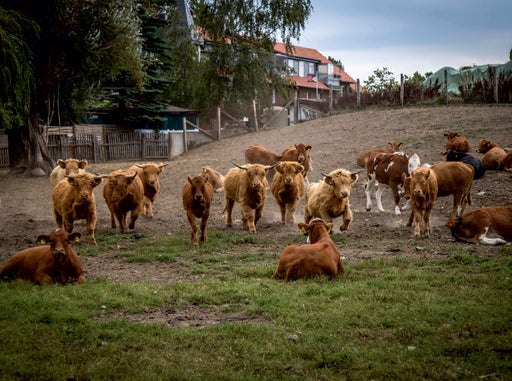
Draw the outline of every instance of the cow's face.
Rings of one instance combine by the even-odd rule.
[[[137,172],[127,174],[123,173],[119,174],[112,174],[108,176],[108,181],[110,185],[111,199],[115,204],[125,198],[128,193],[128,186],[133,182],[137,175]]]
[[[340,199],[344,199],[350,196],[351,187],[352,183],[356,182],[358,178],[358,174],[349,172],[344,170],[338,170],[324,177],[325,182],[332,187],[336,198]]]
[[[80,169],[85,169],[88,163],[87,160],[80,160],[70,158],[64,161],[60,159],[57,162],[57,164],[60,168],[65,169],[65,175],[71,175],[78,174]]]
[[[159,176],[163,170],[163,165],[159,166],[154,164],[148,164],[143,166],[144,177],[145,179],[145,183],[150,186],[153,187],[158,183],[158,180]]]
[[[298,226],[304,235],[307,235],[309,243],[313,244],[317,242],[320,238],[325,236],[326,234],[330,234],[334,226],[333,222],[325,223],[320,217],[315,219],[311,220],[309,224],[303,223],[299,223]]]
[[[191,191],[193,200],[201,202],[205,199],[206,183],[207,185],[209,177],[208,174],[203,174],[196,176],[192,177],[188,176],[188,181],[191,185]]]
[[[256,190],[266,188],[267,185],[266,176],[270,167],[266,167],[262,165],[256,164],[248,165],[246,171],[246,175],[248,179],[248,185],[251,189]]]
[[[57,228],[48,235],[39,235],[36,240],[41,244],[50,244],[50,249],[53,256],[57,263],[62,263],[65,261],[68,254],[69,242],[78,242],[81,236],[80,232],[67,233],[65,229]]]
[[[308,153],[311,149],[312,147],[309,145],[307,146],[302,143],[297,144],[296,142],[295,147],[297,151],[297,161],[301,164],[303,164],[306,160],[308,157]]]
[[[427,184],[429,180],[432,173],[430,169],[425,167],[420,167],[412,172],[410,180],[410,188],[409,193],[415,197],[419,199],[425,199],[428,191]]]
[[[88,173],[82,173],[80,174],[66,176],[70,185],[76,190],[78,197],[75,201],[80,202],[88,202],[91,198],[92,193],[93,195],[93,189],[97,186],[102,183],[102,177],[93,175]]]
[[[491,149],[492,148],[491,143],[492,145],[491,141],[485,139],[481,139],[478,147],[477,152],[484,153],[485,153]]]
[[[300,164],[296,162],[282,162],[274,168],[282,177],[283,182],[287,185],[290,185],[297,181],[297,176],[302,176],[303,170],[304,172],[304,167]]]

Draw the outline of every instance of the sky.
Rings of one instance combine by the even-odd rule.
[[[486,2],[478,0],[312,0],[313,10],[299,39],[292,42],[296,45],[316,49],[326,57],[330,56],[342,62],[346,73],[363,84],[376,69],[387,68],[398,81],[401,74],[411,76],[417,71],[423,75],[428,72],[434,72],[446,66],[458,69],[464,66],[507,63],[512,45],[512,0],[490,0]]]

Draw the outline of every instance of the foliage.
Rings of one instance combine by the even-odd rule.
[[[341,60],[336,59],[330,56],[329,56],[326,58],[334,64],[334,65],[338,66],[344,71],[345,69],[343,64]]]

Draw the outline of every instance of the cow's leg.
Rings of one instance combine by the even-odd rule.
[[[400,215],[401,213],[399,204],[400,202],[400,194],[398,189],[398,185],[393,183],[390,183],[390,187],[393,195],[394,196],[395,208],[395,215]]]
[[[201,231],[201,235],[200,240],[202,242],[206,242],[208,241],[207,232],[207,226],[209,215],[209,210],[207,209],[204,214],[201,221],[200,227]]]
[[[264,205],[262,203],[262,205],[256,208],[253,213],[254,213],[254,225],[256,225],[261,218],[262,217]],[[254,230],[256,230],[255,227]]]
[[[256,232],[256,211],[248,206],[243,206],[242,209],[243,221],[244,227],[248,228],[249,232],[254,233]]]
[[[74,223],[73,219],[71,215],[69,215],[64,217],[64,227],[67,232],[70,233],[73,231]]]
[[[299,200],[296,200],[292,202],[294,203],[288,204],[288,221],[293,224],[295,223],[295,217],[299,202]]]
[[[433,205],[430,205],[425,211],[423,215],[424,225],[424,234],[426,238],[430,237],[431,226],[430,217]]]
[[[198,230],[196,222],[196,218],[194,214],[191,210],[188,210],[187,212],[187,216],[189,223],[191,227],[191,239],[193,243],[193,245],[198,245],[197,230]]]
[[[39,271],[39,270],[35,272],[34,277],[34,283],[39,284],[53,284],[54,282],[53,278],[45,272],[43,271]]]
[[[476,234],[475,237],[475,241],[478,239],[479,242],[483,244],[495,245],[498,244],[504,244],[507,242],[501,238],[495,237],[497,238],[491,238],[487,237],[488,229],[489,231],[489,226],[486,226],[485,229],[484,233],[477,238]]]
[[[414,219],[415,225],[414,232],[414,236],[419,238],[420,234],[422,219],[422,211],[420,210],[413,209]]]
[[[448,221],[447,224],[448,227],[452,227],[456,225],[456,221],[457,211],[462,198],[462,194],[458,193],[457,192],[454,196],[453,205],[451,213]]]
[[[412,224],[414,217],[414,213],[411,211],[408,221],[406,226],[410,227]]]
[[[375,196],[377,204],[377,207],[379,211],[383,212],[385,211],[382,205],[382,200],[381,200],[384,189],[384,188],[383,184],[379,183],[378,182],[377,189],[375,192]]]
[[[129,229],[132,230],[134,229],[136,220],[137,220],[142,213],[143,211],[143,207],[142,203],[139,203],[136,208],[131,211],[130,220]]]
[[[153,217],[153,200],[150,199],[146,197],[144,197],[144,214],[148,217]]]
[[[286,205],[280,202],[278,204],[281,214],[281,223],[284,225],[286,222]]]
[[[116,213],[116,217],[118,221],[119,225],[119,231],[122,233],[124,233],[126,224],[126,219],[127,213],[123,213],[118,211]]]
[[[235,203],[234,200],[226,198],[225,202],[226,202],[225,206],[226,214],[226,223],[227,227],[232,227],[232,215],[234,204]]]
[[[366,210],[369,211],[371,210],[372,206],[371,191],[375,183],[375,177],[374,175],[370,175],[367,181],[367,183],[365,189],[366,196],[367,200]]]
[[[90,213],[89,216],[86,221],[86,225],[87,233],[89,237],[89,242],[92,244],[96,245],[97,243],[95,239],[95,228],[97,220],[97,216],[96,213]]]
[[[347,230],[352,220],[352,213],[350,207],[347,206],[344,212],[343,217],[343,223],[340,227],[341,232],[342,231]]]
[[[62,215],[61,215],[55,210],[54,209],[54,214],[56,222],[56,224],[58,228],[62,228],[63,226],[63,219]]]

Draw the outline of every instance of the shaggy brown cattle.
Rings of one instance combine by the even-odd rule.
[[[379,153],[367,162],[367,182],[365,191],[367,199],[366,211],[370,211],[372,207],[371,191],[377,182],[377,188],[375,192],[375,196],[377,203],[378,210],[382,212],[384,211],[381,200],[382,194],[384,190],[384,186],[389,186],[393,194],[395,205],[395,214],[401,214],[399,204],[400,200],[399,187],[403,187],[403,182],[402,173],[408,174],[408,169],[409,159],[406,153]]]
[[[272,279],[280,278],[286,281],[320,275],[327,275],[330,279],[342,274],[344,270],[338,249],[329,235],[334,223],[326,223],[320,219],[314,219],[309,224],[303,223],[298,224],[299,229],[309,237],[310,244],[298,246],[294,245],[289,246],[284,249],[280,257],[279,262]]]
[[[81,233],[75,232],[69,234],[63,229],[57,228],[48,235],[39,235],[36,240],[42,244],[50,243],[48,245],[28,248],[17,253],[0,269],[0,280],[5,277],[19,281],[25,280],[39,284],[44,284],[59,283],[63,284],[75,282],[82,283],[86,282],[86,277],[82,268],[79,258],[69,244],[69,242],[79,240]]]
[[[408,186],[410,194],[412,213],[414,217],[415,225],[414,235],[419,237],[421,231],[426,237],[430,236],[431,223],[430,222],[430,215],[433,207],[437,199],[438,187],[437,179],[434,171],[428,167],[423,166],[417,168],[412,172]]]
[[[103,195],[111,216],[111,227],[116,230],[116,218],[119,224],[119,232],[124,233],[126,225],[127,215],[131,211],[130,218],[129,229],[134,229],[136,221],[143,211],[143,206],[144,188],[141,180],[135,171],[131,170],[118,170],[108,174],[103,190]]]
[[[508,172],[512,172],[512,152],[509,152],[503,160],[502,164],[503,166],[503,170]]]
[[[304,167],[303,175],[305,179],[310,168],[310,159],[309,152],[312,148],[311,145],[307,145],[307,146],[302,143],[295,143],[294,147],[290,147],[284,150],[281,155],[281,161],[293,161],[297,162]]]
[[[227,211],[226,222],[227,227],[232,227],[232,213],[235,202],[241,203],[243,228],[248,228],[250,232],[256,233],[256,225],[262,215],[266,196],[267,181],[266,176],[271,168],[275,167],[277,164],[270,166],[266,166],[259,164],[249,164],[242,166],[235,164],[236,168],[230,169],[224,179],[225,201],[225,206],[224,211]]]
[[[445,156],[448,152],[450,150],[462,152],[468,152],[470,148],[469,143],[466,138],[466,137],[454,132],[450,132],[443,135],[448,138],[445,146],[445,150],[440,153]]]
[[[304,211],[304,219],[307,224],[313,218],[318,217],[327,222],[332,222],[334,218],[343,217],[343,223],[340,227],[340,230],[347,230],[352,220],[352,212],[350,208],[349,198],[352,184],[358,180],[358,173],[352,173],[343,169],[338,169],[333,171],[329,175],[322,174],[324,177],[323,181],[310,184],[306,191]]]
[[[71,158],[66,160],[58,159],[57,162],[57,166],[53,170],[50,175],[50,180],[53,187],[67,175],[73,175],[81,173],[85,173],[85,169],[88,164],[87,160],[79,160]]]
[[[363,168],[366,168],[366,164],[370,158],[374,157],[377,154],[382,153],[386,153],[401,152],[401,147],[404,143],[395,141],[396,142],[387,142],[390,146],[390,148],[380,148],[362,152],[359,156],[357,160],[357,165]]]
[[[295,214],[300,200],[304,194],[305,188],[305,182],[303,174],[304,168],[302,165],[294,161],[284,161],[275,167],[276,173],[271,184],[270,189],[281,211],[281,221],[283,225],[287,222],[295,223]],[[287,210],[288,212],[288,216],[286,216]]]
[[[209,178],[208,174],[203,174],[192,177],[187,176],[187,181],[184,186],[182,192],[183,206],[186,212],[191,228],[191,238],[194,245],[199,245],[197,233],[198,229],[196,223],[196,218],[201,218],[200,228],[201,232],[200,242],[207,242],[207,234],[206,230],[213,196],[213,190],[212,185],[208,182]]]
[[[485,139],[481,139],[477,152],[485,154],[484,155],[481,160],[485,168],[488,169],[494,170],[494,169],[498,170],[503,168],[503,162],[507,155],[507,153],[495,143]]]
[[[93,175],[88,173],[66,176],[66,180],[60,181],[54,188],[52,195],[54,210],[54,214],[57,226],[60,228],[64,227],[67,232],[71,233],[73,230],[74,221],[85,219],[87,232],[90,243],[96,244],[94,233],[97,219],[95,197],[93,191],[102,181],[102,177]]]
[[[451,228],[452,235],[459,240],[465,241],[473,239],[474,244],[482,243],[494,245],[504,243],[507,241],[512,241],[512,206],[504,207],[485,207],[474,210],[464,214],[458,221],[456,225]],[[487,233],[493,233],[500,237],[487,237]]]
[[[222,175],[217,171],[208,166],[204,166],[203,168],[202,166],[202,174],[204,174],[208,175],[208,181],[212,186],[214,192],[223,192],[224,176]]]
[[[144,197],[143,201],[144,209],[144,214],[148,217],[153,217],[153,205],[156,198],[160,190],[159,175],[162,173],[163,169],[167,164],[156,164],[150,163],[141,165],[137,164],[133,166],[128,170],[132,171],[136,171],[143,184],[144,190]]]

